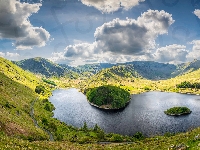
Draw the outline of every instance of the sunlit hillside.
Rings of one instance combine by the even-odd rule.
[[[33,73],[26,71],[25,71],[16,65],[12,63],[12,62],[1,57],[0,58],[0,72],[8,77],[14,81],[15,81],[22,84],[27,86],[32,89],[35,89],[35,86],[39,84],[40,83],[40,79],[36,77]]]
[[[156,85],[156,89],[154,90],[159,90],[160,88],[160,90],[176,92],[185,93],[187,93],[200,94],[200,90],[196,88],[177,88],[176,85],[182,83],[180,82],[189,81],[191,83],[200,83],[200,69],[197,70],[189,73],[183,74],[185,75],[178,76],[174,78],[166,80],[162,80],[158,81]]]

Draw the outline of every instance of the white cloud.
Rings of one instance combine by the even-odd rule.
[[[97,47],[103,51],[105,52],[108,51],[115,53],[129,55],[141,55],[146,54],[148,50],[156,48],[155,47],[155,40],[157,37],[159,35],[167,33],[169,27],[174,21],[171,14],[164,12],[166,11],[149,10],[148,11],[144,13],[136,20],[127,18],[127,20],[114,19],[113,21],[103,24],[102,26],[97,28],[94,35],[97,43]]]
[[[172,44],[174,45],[169,45],[164,47],[158,48],[154,54],[153,55],[153,60],[156,61],[161,62],[178,63],[185,62],[186,60],[186,59],[188,52],[186,49],[186,46],[182,45]]]
[[[6,56],[12,58],[21,56],[17,53],[12,53],[8,52],[7,51]]]
[[[144,1],[146,0],[81,0],[81,1],[84,5],[91,6],[95,7],[97,9],[103,13],[109,13],[119,10],[121,8],[125,10],[128,10],[135,6],[139,5],[139,3]]]
[[[190,51],[187,57],[189,61],[192,61],[194,59],[200,59],[200,40],[195,40],[193,41],[189,44],[193,44],[193,47],[191,53]]]
[[[20,50],[30,49],[34,46],[45,46],[46,42],[49,40],[50,36],[49,32],[44,29],[41,27],[33,27],[28,18],[34,13],[36,13],[39,11],[41,4],[39,3],[32,4],[26,3],[20,3],[20,1],[16,0],[4,0],[6,1],[1,0],[0,3],[0,39],[6,38],[7,39],[15,40],[14,46],[16,46],[16,49],[22,49]]]
[[[0,57],[5,57],[5,53],[1,52],[0,53]]]
[[[13,53],[9,52],[3,53],[5,52],[0,52],[0,57],[2,57],[13,60],[19,60],[17,59],[21,56],[17,53]]]
[[[60,55],[64,54],[65,58],[62,56],[53,56],[55,61],[59,62],[60,60],[72,63],[73,61],[74,65],[78,60],[84,62],[110,62],[114,63],[119,62],[123,62],[137,60],[146,60],[150,59],[150,53],[155,49],[156,45],[155,39],[160,35],[167,33],[169,27],[174,21],[171,14],[167,13],[164,11],[153,10],[149,10],[136,19],[128,19],[124,20],[116,19],[107,23],[105,23],[101,26],[97,28],[94,34],[95,42],[91,43],[82,43],[66,46],[64,53],[60,54]]]
[[[66,47],[65,52],[66,50],[65,55],[65,57],[70,57],[77,58],[79,57],[84,58],[88,58],[92,57],[95,52],[96,45],[95,43],[91,44],[87,43],[82,43],[80,44],[70,45]]]
[[[193,12],[200,20],[200,10],[199,9],[195,9],[195,11]]]

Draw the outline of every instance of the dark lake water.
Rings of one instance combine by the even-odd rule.
[[[69,89],[67,90],[61,89],[53,91],[53,95],[50,100],[56,108],[54,112],[54,117],[68,124],[78,127],[82,127],[85,121],[89,127],[93,127],[97,123],[105,132],[110,133],[108,132],[119,133],[125,135],[132,135],[138,132],[142,132],[146,136],[160,135],[168,132],[175,133],[180,132],[184,132],[194,128],[200,126],[200,96],[173,93],[157,92],[149,92],[141,94],[136,95],[132,95],[131,101],[127,107],[121,111],[111,112],[101,110],[94,107],[89,104],[88,103],[85,95],[84,95],[76,89]],[[165,115],[163,111],[170,108],[176,106],[185,106],[191,109],[192,113],[188,115],[175,117],[176,116],[169,116]]]

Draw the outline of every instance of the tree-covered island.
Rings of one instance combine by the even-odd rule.
[[[106,109],[118,109],[123,108],[129,103],[130,99],[130,93],[127,91],[119,87],[109,85],[105,85],[103,86],[97,87],[90,89],[87,90],[86,95],[88,100],[90,104],[99,108]]]
[[[188,108],[186,107],[175,107],[168,109],[165,111],[163,112],[168,115],[177,116],[181,115],[190,114],[191,112],[192,111]]]

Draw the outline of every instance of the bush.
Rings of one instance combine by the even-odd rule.
[[[123,142],[123,137],[121,135],[117,134],[113,134],[113,135],[110,140],[113,142]]]
[[[135,138],[139,140],[140,140],[144,139],[144,137],[142,133],[141,132],[137,132],[132,136]]]
[[[147,91],[152,90],[150,88],[145,86],[144,89]]]
[[[47,125],[48,125],[48,120],[46,118],[42,118],[42,124]]]
[[[51,112],[56,108],[49,102],[47,102],[44,107],[44,109],[50,112]]]
[[[44,93],[45,91],[45,87],[41,85],[37,86],[36,85],[35,92],[39,94],[41,93]]]

